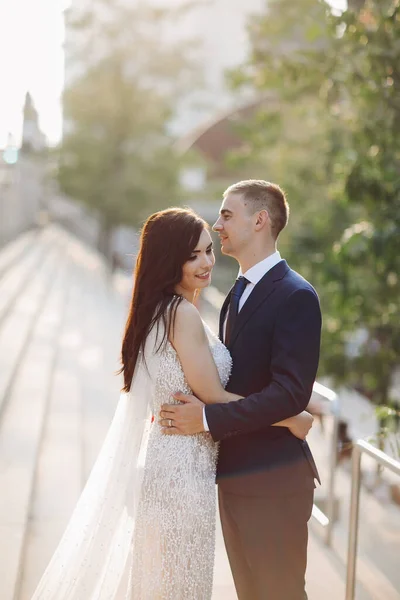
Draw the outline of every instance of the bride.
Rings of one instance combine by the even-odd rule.
[[[33,596],[33,600],[210,600],[212,593],[216,515],[215,474],[218,448],[208,433],[191,436],[166,436],[156,418],[152,423],[151,414],[158,415],[162,403],[177,402],[171,395],[178,391],[197,394],[205,403],[226,402],[241,398],[224,390],[230,374],[231,360],[228,350],[202,321],[193,303],[199,291],[210,284],[211,273],[215,260],[207,224],[190,209],[171,208],[151,215],[143,227],[135,272],[134,288],[121,351],[124,388],[115,415],[99,455],[65,532]],[[309,427],[308,420],[299,415],[276,425],[305,429],[304,436]]]

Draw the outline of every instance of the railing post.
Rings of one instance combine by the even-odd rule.
[[[361,480],[361,457],[363,452],[372,457],[375,461],[400,476],[400,462],[391,457],[363,440],[358,440],[354,445],[353,449],[352,464],[352,481],[350,511],[347,565],[346,590],[345,600],[354,600],[355,594],[356,573],[357,545],[359,521],[360,486]]]
[[[335,486],[337,459],[338,436],[340,407],[339,399],[336,393],[320,383],[315,382],[313,388],[313,392],[329,402],[330,410],[333,420],[332,433],[330,443],[329,466],[329,474],[328,487],[326,497],[325,507],[326,515],[314,504],[312,515],[320,524],[325,530],[324,537],[326,545],[331,546],[335,512]]]
[[[339,420],[339,404],[338,399],[336,396],[332,402],[333,428],[331,443],[329,471],[329,483],[327,497],[327,511],[328,523],[326,529],[326,536],[325,541],[326,545],[330,546],[332,542],[332,535],[335,513],[335,483],[337,463],[338,438]]]
[[[359,446],[354,445],[352,456],[352,480],[349,525],[349,535],[348,548],[347,563],[346,600],[354,600],[355,594],[356,572],[357,546],[358,537],[359,515],[360,490],[361,476],[361,457],[362,451]]]

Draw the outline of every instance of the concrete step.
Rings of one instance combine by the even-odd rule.
[[[72,240],[67,255],[72,274],[69,288],[70,296],[60,336],[47,414],[33,488],[32,500],[23,553],[19,593],[15,596],[15,600],[29,600],[57,544],[97,455],[110,423],[119,395],[120,382],[115,376],[122,326],[122,322],[115,308],[114,294],[108,290],[101,260]]]
[[[14,240],[10,242],[0,249],[0,279],[4,274],[5,272],[15,265],[28,250],[32,248],[39,232],[36,230],[30,230],[20,235]]]
[[[75,273],[69,273],[65,312],[57,334],[57,339],[48,339],[49,345],[54,345],[54,364],[50,384],[44,425],[40,442],[35,476],[32,485],[32,494],[21,562],[20,584],[15,596],[15,600],[29,600],[57,544],[81,491],[83,480],[82,457],[82,397],[77,356],[81,351],[82,337],[77,334],[77,326],[82,308],[82,292],[77,283]]]
[[[27,292],[26,288],[34,278],[35,273],[44,259],[48,250],[52,237],[50,232],[43,232],[36,234],[34,244],[32,239],[24,237],[20,244],[17,239],[13,244],[11,248],[8,247],[0,253],[0,270],[2,260],[4,269],[0,281],[0,325],[6,318],[14,303],[20,295]],[[12,260],[10,265],[10,256],[11,254]],[[5,254],[5,261],[3,251]]]
[[[82,433],[84,474],[86,480],[103,441],[116,407],[119,397],[119,391],[122,386],[122,378],[115,375],[120,366],[119,360],[124,313],[116,309],[115,301],[112,295],[99,271],[91,271],[91,289],[86,286],[82,307],[85,312],[85,319],[83,325],[83,333],[84,341],[80,360],[82,393],[85,400],[82,407]]]
[[[1,323],[0,332],[0,417],[5,406],[10,388],[15,377],[18,366],[28,345],[30,334],[38,316],[42,310],[45,297],[57,267],[57,259],[58,253],[57,248],[49,249],[46,256],[42,257],[41,263],[36,265],[35,269],[23,287],[23,292],[19,293],[7,311],[7,318]]]
[[[12,375],[11,385],[8,386],[8,401],[0,423],[0,488],[2,492],[0,499],[0,539],[5,541],[0,546],[0,562],[3,574],[0,583],[0,599],[5,600],[12,600],[18,585],[22,551],[24,546],[26,526],[31,503],[32,487],[49,394],[49,389],[52,378],[56,342],[62,321],[68,280],[55,252],[46,261],[34,280],[29,296],[29,302],[25,297],[25,306],[17,306],[6,323],[13,321],[10,331],[19,342],[13,348],[13,360],[9,368]],[[54,278],[56,267],[58,274]]]

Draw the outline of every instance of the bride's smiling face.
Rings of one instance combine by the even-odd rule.
[[[181,282],[176,287],[176,292],[182,295],[189,294],[193,294],[195,290],[207,287],[211,282],[211,272],[215,262],[215,257],[213,252],[211,236],[205,228],[201,234],[197,245],[188,261],[184,264],[182,269],[183,273]]]

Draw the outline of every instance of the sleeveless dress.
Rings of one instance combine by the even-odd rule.
[[[146,341],[145,352],[138,359],[129,393],[121,395],[114,417],[98,456],[64,533],[34,593],[32,600],[211,600],[215,544],[216,506],[215,479],[218,448],[208,433],[191,436],[169,436],[162,434],[157,419],[162,403],[176,403],[171,395],[178,390],[190,393],[178,356],[168,341],[157,351],[158,328],[153,328]],[[231,358],[228,350],[205,325],[211,349],[223,386],[228,382],[231,368]],[[150,412],[156,417],[151,425]],[[145,455],[144,468],[141,459]]]
[[[150,432],[145,462],[142,491],[139,503],[133,545],[134,551],[129,600],[210,600],[212,593],[215,546],[216,508],[215,476],[218,447],[213,441],[209,432],[190,436],[167,436],[162,434],[157,419],[162,403],[178,403],[171,395],[178,390],[191,394],[177,355],[168,341],[162,351],[154,393],[152,411],[156,417]],[[231,369],[231,358],[228,350],[216,336],[204,324],[212,353],[223,387],[227,384]]]

